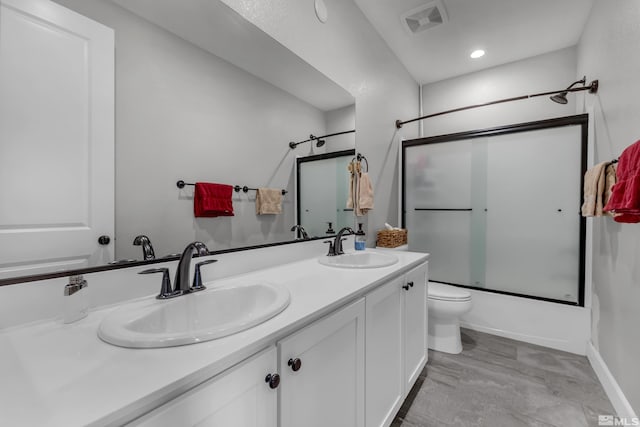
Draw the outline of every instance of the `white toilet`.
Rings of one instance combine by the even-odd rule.
[[[470,292],[462,288],[435,282],[429,282],[427,299],[428,305],[428,347],[433,350],[454,354],[459,354],[462,350],[459,321],[460,317],[471,309],[472,303]]]

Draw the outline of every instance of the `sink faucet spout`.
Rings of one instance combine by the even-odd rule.
[[[344,254],[342,243],[342,239],[343,235],[347,232],[350,234],[355,234],[355,233],[352,228],[348,227],[343,227],[336,235],[333,247],[334,247],[334,254],[336,255],[340,255]]]
[[[205,244],[201,242],[191,242],[184,250],[181,256],[176,272],[174,282],[175,287],[174,291],[179,294],[188,293],[191,285],[190,282],[190,266],[193,253],[196,252],[200,256],[204,256],[210,254]]]

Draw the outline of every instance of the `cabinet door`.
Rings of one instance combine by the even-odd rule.
[[[405,289],[403,289],[404,296],[404,349],[405,350],[404,363],[405,392],[408,393],[415,382],[427,361],[427,263],[417,267],[405,275]]]
[[[266,376],[276,372],[277,354],[275,346],[262,352],[187,392],[177,398],[129,424],[129,426],[162,427],[185,427],[189,426],[208,427],[277,427],[277,390],[272,388],[265,380]]]
[[[281,427],[364,427],[364,315],[365,307],[364,298],[354,303],[318,321],[278,343],[279,351],[279,367],[282,379],[279,402]]]
[[[404,388],[403,355],[402,349],[403,333],[403,315],[402,310],[404,295],[403,285],[404,281],[402,277],[396,279],[372,292],[366,296],[366,423],[367,427],[389,426],[402,403]]]

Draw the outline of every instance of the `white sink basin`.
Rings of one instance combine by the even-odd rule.
[[[342,255],[334,256],[323,256],[318,259],[319,263],[328,266],[342,268],[352,268],[357,269],[386,267],[394,264],[398,262],[397,256],[389,254],[384,254],[367,251],[357,252],[346,253]]]
[[[104,341],[119,346],[135,348],[148,348],[169,347],[197,343],[227,336],[253,327],[277,315],[287,307],[290,301],[289,291],[285,287],[264,283],[220,287],[182,296],[169,300],[147,300],[121,307],[106,317],[99,326],[98,335]]]

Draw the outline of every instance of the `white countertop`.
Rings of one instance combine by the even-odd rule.
[[[373,288],[427,260],[427,254],[397,251],[399,262],[389,267],[369,269],[345,269],[323,266],[314,258],[207,283],[207,287],[260,280],[282,284],[290,290],[291,303],[283,312],[262,324],[234,335],[198,344],[156,349],[129,349],[110,345],[100,340],[96,332],[101,320],[117,307],[92,311],[86,319],[68,325],[51,321],[9,329],[0,333],[0,426],[93,426],[120,425],[164,403],[304,326],[368,292]]]

